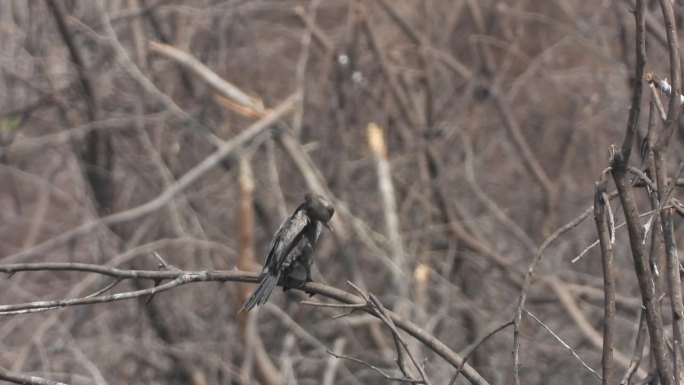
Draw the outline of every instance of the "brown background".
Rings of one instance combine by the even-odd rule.
[[[305,101],[284,119],[336,198],[345,204],[355,219],[337,213],[341,233],[324,233],[317,250],[317,280],[346,290],[351,279],[461,353],[481,334],[512,318],[520,289],[519,281],[543,240],[593,204],[594,182],[608,164],[608,145],[622,142],[628,114],[634,59],[634,21],[626,1],[450,0],[394,1],[389,13],[381,1],[122,1],[0,2],[0,255],[12,262],[77,262],[106,264],[120,257],[120,268],[157,269],[156,250],[170,263],[184,270],[233,269],[246,251],[238,247],[238,230],[253,229],[255,258],[245,269],[258,271],[274,230],[311,188],[279,141],[267,139],[240,152],[253,177],[253,225],[239,219],[238,156],[231,156],[157,212],[96,230],[31,257],[12,257],[87,221],[144,204],[215,150],[206,132],[227,141],[255,121],[215,101],[213,88],[186,68],[149,50],[148,41],[163,42],[189,53],[225,79],[272,108],[299,89]],[[186,384],[252,383],[249,352],[242,340],[246,333],[235,314],[245,294],[236,283],[200,283],[161,293],[146,306],[143,299],[4,317],[0,323],[0,367],[75,384],[106,383]],[[370,316],[358,314],[332,321],[338,311],[300,306],[301,294],[276,291],[255,322],[267,353],[284,383],[319,384],[331,361],[325,350],[345,339],[344,353],[397,373],[391,337]],[[570,261],[598,238],[592,217],[560,237],[546,250],[526,306],[594,368],[600,370],[601,350],[590,330],[579,327],[577,316],[601,334],[603,310],[601,263],[597,246],[574,265]],[[580,384],[600,382],[538,324],[526,317],[522,328],[521,379],[526,384]],[[94,292],[111,281],[83,273],[35,272],[0,278],[1,304],[74,297]],[[640,301],[625,230],[618,230],[615,248],[618,303],[616,349],[628,357],[632,354]],[[374,156],[368,145],[366,127],[372,121],[383,129],[399,221],[399,248],[389,242]],[[470,361],[492,384],[512,384],[512,329],[507,329],[482,346]],[[666,78],[669,72],[662,17],[656,2],[648,2],[647,70]],[[333,382],[340,384],[390,383],[360,364],[343,361]],[[447,384],[454,369],[413,341],[410,345],[434,383]],[[180,114],[131,76],[132,65],[187,115]],[[554,276],[572,297],[575,314],[546,281]],[[149,287],[150,281],[123,281],[114,292]],[[683,147],[676,137],[670,154],[673,168],[680,162]],[[386,262],[399,252],[401,274],[394,276]],[[303,19],[314,20],[313,35]]]

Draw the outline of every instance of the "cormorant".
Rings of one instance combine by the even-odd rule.
[[[303,267],[306,274],[304,282],[311,282],[311,268],[313,261],[313,250],[324,225],[328,227],[327,223],[334,214],[334,206],[322,196],[309,193],[305,195],[305,202],[300,205],[291,216],[286,219],[280,226],[273,237],[268,255],[266,259],[258,286],[239,311],[247,311],[266,302],[281,277],[289,277],[294,274],[299,267]]]

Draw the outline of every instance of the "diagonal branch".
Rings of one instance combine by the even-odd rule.
[[[601,380],[601,375],[592,368],[583,360],[581,358],[574,349],[573,349],[555,333],[545,324],[538,318],[533,314],[526,310],[525,312],[534,320],[538,323],[558,341],[564,347],[569,350],[572,355],[588,370],[595,376]]]
[[[522,321],[522,314],[524,310],[528,292],[531,285],[535,270],[537,266],[543,257],[546,249],[549,245],[563,234],[578,225],[592,213],[592,208],[588,208],[582,213],[574,219],[558,229],[553,233],[541,244],[533,261],[528,268],[519,296],[518,303],[514,320],[513,352],[514,364],[514,380],[516,385],[520,385],[519,373],[520,363],[520,329]]]
[[[379,374],[384,378],[391,381],[411,383],[424,383],[424,381],[419,379],[414,379],[403,377],[395,377],[390,375],[386,373],[381,369],[363,360],[346,355],[342,354],[337,354],[327,349],[327,353],[336,358],[341,359],[345,359],[357,363],[361,364],[373,370]]]
[[[223,143],[214,152],[172,184],[167,187],[160,195],[144,204],[121,212],[90,221],[43,242],[30,249],[15,254],[2,259],[5,263],[23,260],[49,251],[77,237],[84,235],[101,226],[110,225],[130,221],[159,210],[169,203],[176,195],[184,190],[217,165],[224,159],[257,138],[262,138],[266,130],[292,109],[300,97],[299,93],[295,93],[282,102],[278,107],[237,135],[231,140]]]
[[[418,371],[422,379],[422,383],[429,385],[431,384],[423,368],[412,355],[407,344],[403,338],[399,333],[387,310],[377,297],[370,293],[370,304],[371,302],[377,311],[377,315],[383,323],[385,323],[392,333],[397,349],[398,357],[397,362],[405,376],[407,376],[411,373],[405,365],[403,354],[404,350],[411,360],[414,366]]]

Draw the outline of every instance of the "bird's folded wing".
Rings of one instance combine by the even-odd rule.
[[[276,232],[271,243],[270,249],[264,267],[270,271],[279,271],[286,260],[286,257],[302,236],[305,227],[311,222],[304,210],[297,210],[294,214],[286,219],[280,226]]]

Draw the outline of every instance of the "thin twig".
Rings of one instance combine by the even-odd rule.
[[[551,275],[544,277],[544,280],[554,292],[558,298],[560,303],[567,313],[587,339],[592,344],[598,349],[602,349],[604,345],[601,333],[595,329],[591,322],[583,312],[576,300],[563,282],[556,277]],[[615,362],[626,368],[629,364],[629,359],[618,350],[614,350]]]
[[[656,76],[653,74],[647,74],[645,80],[649,83],[649,87],[652,96],[652,100],[654,101],[660,117],[663,122],[667,119],[667,115],[661,101],[657,91],[657,86],[653,83],[648,80]]]
[[[393,381],[413,383],[424,383],[424,381],[420,379],[412,379],[404,377],[395,377],[387,374],[377,367],[367,362],[360,359],[345,355],[341,354],[337,354],[327,349],[327,353],[337,358],[344,359],[361,364],[375,371],[383,377],[389,380]]]
[[[333,355],[328,361],[321,383],[321,385],[334,385],[335,377],[340,361],[333,358],[337,358]],[[344,349],[346,345],[347,340],[343,337],[339,337],[334,342],[332,351],[337,352],[336,354],[340,354]]]
[[[201,132],[207,141],[217,147],[221,145],[221,140],[210,132],[198,121],[192,116],[177,105],[173,99],[158,89],[143,73],[130,57],[126,49],[119,40],[109,18],[104,6],[105,2],[102,0],[94,1],[94,5],[98,8],[99,20],[103,28],[108,41],[111,47],[114,52],[114,56],[117,62],[121,67],[146,93],[153,96],[163,104],[165,108],[181,119],[202,128]]]
[[[54,249],[77,237],[88,233],[101,226],[106,226],[129,221],[156,211],[166,206],[171,199],[194,183],[228,156],[261,135],[272,125],[292,109],[301,95],[295,93],[289,97],[270,113],[241,132],[231,140],[223,143],[210,155],[165,189],[160,195],[144,204],[130,209],[90,221],[47,240],[31,248],[4,258],[2,262],[13,262],[26,259]]]
[[[645,343],[646,339],[646,324],[645,312],[643,309],[640,313],[637,329],[634,353],[630,362],[630,364],[623,377],[619,385],[629,385],[631,378],[638,368],[642,357]]]
[[[413,374],[409,367],[406,364],[406,354],[410,357],[415,366],[420,370],[415,359],[412,356],[407,346],[399,334],[394,325],[388,318],[384,306],[377,297],[370,293],[371,302],[374,308],[377,312],[380,320],[390,329],[394,341],[397,354],[396,362],[399,368],[405,377],[412,378]],[[426,380],[425,376],[423,380]]]
[[[311,306],[316,307],[337,308],[348,309],[355,309],[367,307],[367,305],[365,304],[337,304],[325,303],[310,301],[301,301],[300,303],[303,305]]]
[[[653,191],[658,191],[657,187],[655,182],[654,182],[647,176],[645,172],[635,167],[629,167],[629,172],[633,174],[639,178],[641,180]]]
[[[103,270],[101,265],[75,264],[76,268],[70,271],[87,271],[133,279],[152,279],[157,278],[170,279],[171,281],[157,287],[131,292],[120,293],[114,295],[53,301],[41,301],[22,304],[0,306],[0,312],[7,315],[11,311],[29,312],[46,310],[93,303],[101,303],[141,297],[171,289],[186,284],[194,282],[246,282],[257,283],[260,277],[259,273],[236,270],[212,271],[149,271],[110,269]],[[463,362],[462,357],[424,329],[391,311],[387,311],[387,317],[398,328],[408,333],[445,360],[455,368],[459,367]],[[316,294],[348,304],[368,304],[363,298],[333,287],[313,282],[308,282],[301,286],[293,289]],[[473,368],[465,362],[462,373],[473,385],[490,385],[487,381]],[[41,271],[39,264],[22,264],[20,265],[0,265],[0,272]],[[358,309],[377,317],[377,310],[362,307]],[[68,271],[62,263],[61,270]],[[349,284],[359,290],[357,285]]]
[[[464,355],[463,362],[457,369],[450,382],[449,381],[449,385],[453,385],[456,381],[458,377],[461,372],[463,366],[481,345],[489,339],[500,331],[514,324],[514,320],[510,320],[499,326],[482,336],[474,343],[469,347],[468,352]]]
[[[599,240],[598,239],[584,249],[575,257],[571,261],[572,264],[577,262],[588,253],[591,249],[599,244]],[[643,218],[652,215],[656,210],[650,210],[643,213],[639,214],[639,218]],[[617,230],[623,227],[628,223],[623,222],[613,227]],[[675,208],[677,207],[671,206],[665,206],[664,208]],[[615,196],[617,195],[612,195]]]
[[[524,310],[528,290],[531,284],[535,269],[543,257],[543,253],[550,244],[566,232],[577,226],[592,213],[594,207],[589,207],[578,216],[558,229],[547,238],[538,249],[537,254],[529,267],[519,296],[518,305],[514,321],[514,337],[513,345],[514,367],[514,380],[516,385],[520,385],[519,375],[520,361],[520,330],[522,319],[522,314]]]
[[[315,41],[323,48],[326,53],[330,54],[334,53],[335,49],[335,45],[332,39],[326,35],[324,31],[316,24],[314,19],[306,13],[306,10],[301,6],[294,6],[293,11],[311,33]]]
[[[190,273],[186,273],[169,282],[146,289],[128,292],[106,295],[94,296],[90,296],[79,298],[58,300],[46,301],[37,301],[33,302],[9,305],[0,305],[0,315],[22,314],[22,312],[29,313],[40,311],[50,310],[63,307],[81,305],[111,302],[141,297],[155,294],[161,292],[192,282],[205,281],[207,277],[201,273],[200,274]]]
[[[644,76],[644,80],[649,83],[656,100],[661,117],[664,122],[667,118],[667,116],[661,101],[657,96],[657,90],[659,90],[668,96],[672,97],[672,86],[665,80],[660,78],[654,73],[648,73]],[[680,95],[680,105],[684,107],[684,96]]]
[[[114,281],[108,285],[94,293],[90,294],[91,295],[86,296],[86,298],[95,297],[99,296],[113,288],[124,279],[120,278],[119,278]]]
[[[527,314],[538,323],[546,330],[559,342],[567,349],[568,349],[573,356],[587,369],[596,377],[601,380],[602,378],[600,374],[593,369],[583,360],[581,358],[575,351],[556,334],[546,325],[529,311],[525,310],[526,315]]]
[[[359,3],[359,21],[363,31],[366,35],[370,46],[373,53],[377,59],[379,65],[385,78],[389,84],[390,90],[396,102],[399,106],[399,112],[405,121],[407,127],[417,127],[416,117],[419,116],[415,111],[411,103],[409,103],[407,94],[400,84],[396,76],[390,67],[385,53],[380,46],[374,28],[374,24],[369,21],[367,12],[363,3]],[[401,126],[399,132],[403,140],[407,141],[409,136],[405,127]]]
[[[662,194],[658,193],[659,203],[658,207],[652,213],[646,225],[644,225],[644,243],[652,226],[655,215],[662,213],[666,205],[669,200],[674,189],[674,184],[664,182],[667,179],[665,175],[661,175],[662,181],[658,176],[659,172],[665,171],[662,168],[662,160],[658,160],[659,156],[655,155],[656,173],[659,184],[662,184],[659,191],[666,191]],[[684,163],[680,163],[676,179],[678,179],[684,169]]]

